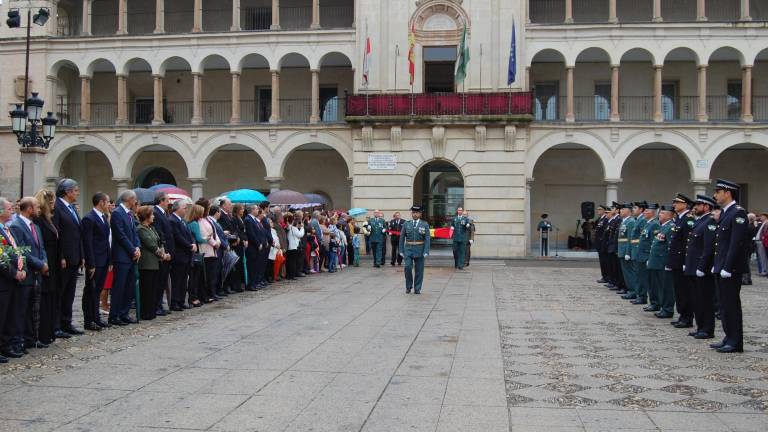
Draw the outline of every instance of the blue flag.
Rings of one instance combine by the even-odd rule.
[[[516,39],[515,24],[513,20],[512,34],[509,58],[508,71],[508,86],[511,86],[515,82],[516,78]]]

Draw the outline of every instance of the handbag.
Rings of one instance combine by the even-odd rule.
[[[203,264],[204,260],[204,254],[202,253],[194,253],[192,256],[192,266],[198,266]]]

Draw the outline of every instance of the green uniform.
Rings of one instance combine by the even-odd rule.
[[[412,288],[416,294],[420,293],[422,287],[425,257],[429,254],[430,246],[430,229],[429,224],[425,221],[420,219],[418,220],[410,220],[405,222],[401,233],[399,247],[405,261],[404,268],[406,287],[406,292],[410,292]],[[415,278],[412,272],[415,266]]]
[[[638,260],[640,237],[647,223],[646,219],[642,217],[638,217],[635,221],[634,227],[629,237],[630,239],[630,252],[632,272],[635,280],[632,282],[634,289],[633,293],[639,301],[645,302],[647,298],[647,288],[644,279],[647,275],[645,269],[645,260]]]
[[[658,229],[651,246],[649,259],[647,265],[650,274],[651,285],[651,289],[655,291],[658,296],[659,305],[661,309],[660,313],[672,316],[675,304],[672,272],[664,270],[669,253],[669,239],[671,231],[674,226],[673,220],[669,220]]]
[[[386,221],[382,218],[375,217],[375,218],[370,219],[369,224],[371,229],[370,240],[371,248],[373,253],[374,265],[378,267],[379,266],[384,265],[384,254],[383,250],[385,242],[386,236],[384,232],[386,229]]]
[[[452,244],[455,268],[464,269],[466,246],[468,239],[468,231],[471,226],[470,220],[464,216],[456,216],[451,220],[452,239],[453,243]]]
[[[627,289],[629,297],[636,294],[634,269],[630,261],[630,235],[634,228],[636,220],[630,216],[623,220],[619,228],[618,239],[618,248],[617,253],[620,263],[622,273]]]
[[[637,268],[638,272],[637,276],[640,287],[638,294],[639,299],[644,301],[650,296],[650,305],[652,309],[659,309],[658,297],[655,291],[651,289],[650,280],[650,274],[647,267],[647,261],[649,260],[651,247],[655,236],[661,228],[657,219],[654,218],[649,221],[642,219],[645,222],[642,228],[635,255],[631,258],[637,263]]]

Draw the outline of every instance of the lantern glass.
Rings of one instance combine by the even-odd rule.
[[[23,133],[26,129],[26,112],[22,110],[22,106],[18,103],[15,110],[10,112],[10,114],[12,121],[12,128],[13,132],[18,133]]]
[[[38,13],[34,15],[33,20],[34,23],[40,26],[44,26],[47,22],[49,20],[50,14],[49,10],[45,8],[41,8],[38,12]]]
[[[31,97],[27,101],[27,116],[30,121],[39,121],[41,118],[43,109],[44,101],[38,97],[38,93],[33,92]]]
[[[43,121],[43,137],[49,139],[53,139],[55,134],[56,127],[58,120],[54,117],[52,112],[48,112],[47,117]]]

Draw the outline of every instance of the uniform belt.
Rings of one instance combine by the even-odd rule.
[[[626,242],[629,240],[627,239],[618,239],[618,242]]]
[[[639,244],[640,242],[640,240],[631,240],[631,244]]]
[[[408,242],[404,242],[408,245],[423,245],[424,243],[424,241],[406,241]]]

